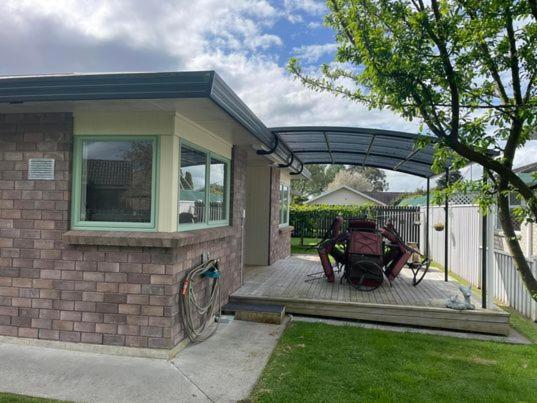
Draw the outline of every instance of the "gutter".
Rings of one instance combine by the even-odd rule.
[[[137,99],[141,100],[160,99],[204,98],[210,99],[254,136],[265,148],[262,153],[282,168],[287,167],[296,174],[300,174],[307,178],[311,176],[299,158],[292,153],[290,149],[277,138],[222,79],[215,71],[188,72],[76,74],[19,76],[0,77],[0,103],[19,104],[30,102],[122,100]],[[265,152],[273,150],[270,154]]]

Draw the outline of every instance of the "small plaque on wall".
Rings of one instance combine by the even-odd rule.
[[[48,158],[35,158],[29,159],[28,172],[28,180],[54,180],[54,166],[55,160]]]

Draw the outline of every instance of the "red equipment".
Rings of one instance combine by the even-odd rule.
[[[338,266],[344,263],[344,254],[337,248],[337,244],[343,241],[344,237],[341,237],[341,229],[343,222],[343,217],[337,216],[333,221],[330,230],[325,235],[317,247],[323,269],[328,282],[334,282],[334,268],[330,260],[330,256],[332,256],[337,266]]]
[[[329,259],[331,255],[338,268],[344,267],[344,273],[341,280],[346,279],[348,283],[355,288],[365,291],[376,290],[382,283],[385,276],[391,283],[407,263],[413,274],[413,285],[419,284],[428,270],[431,261],[418,251],[406,245],[390,221],[378,231],[374,221],[362,219],[350,219],[347,232],[340,233],[343,222],[343,217],[336,217],[331,228],[318,246],[318,251],[326,278],[330,282],[334,281],[334,267]],[[422,262],[416,263],[408,262],[413,253],[419,254],[422,258]]]

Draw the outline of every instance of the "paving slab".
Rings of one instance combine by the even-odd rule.
[[[172,362],[184,375],[207,395],[212,401],[221,402],[234,402],[247,399],[261,374],[272,352],[288,323],[288,318],[282,324],[278,325],[234,320],[227,324],[221,325],[219,331],[212,337],[204,342],[186,347]]]
[[[172,360],[118,356],[12,343],[0,340],[0,391],[63,400],[91,402],[217,402],[237,401],[248,398],[286,325],[277,325],[240,321],[227,318],[210,339],[198,344],[189,345]]]
[[[0,345],[0,391],[50,398],[74,401],[97,402],[208,402],[208,398],[167,360],[112,356],[100,354],[75,352],[49,348],[17,345],[4,343]]]

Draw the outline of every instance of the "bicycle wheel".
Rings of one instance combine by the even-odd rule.
[[[352,287],[361,291],[372,291],[378,288],[382,283],[384,278],[381,266],[375,262],[370,260],[356,261],[352,266],[350,273],[347,274],[347,280]]]

